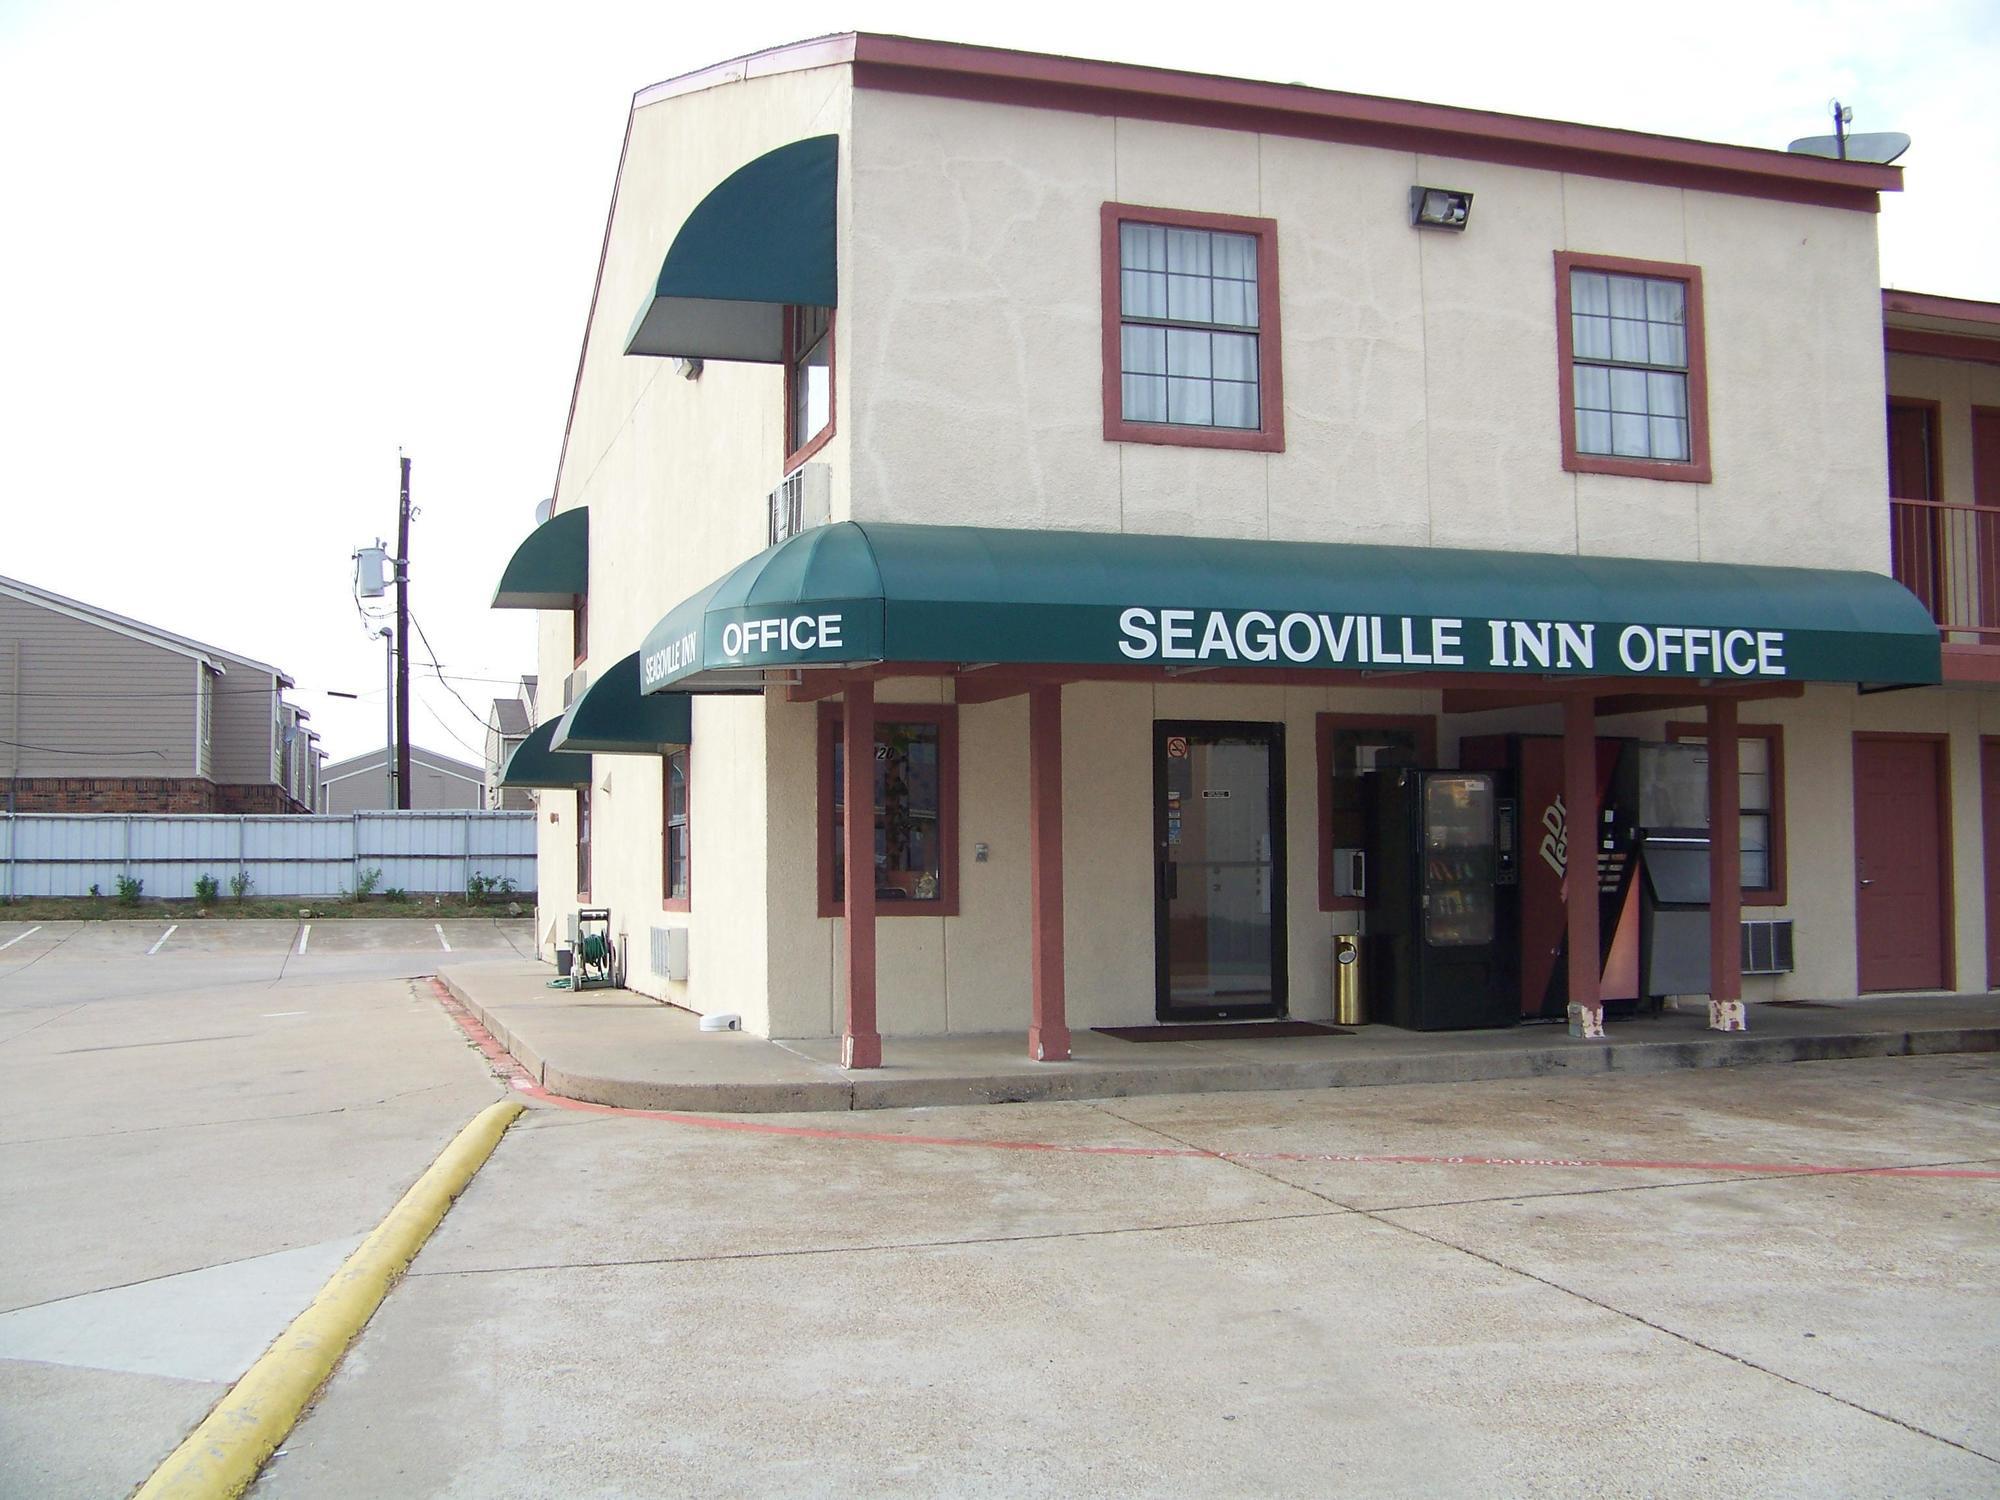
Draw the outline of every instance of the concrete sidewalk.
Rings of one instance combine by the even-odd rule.
[[[838,1066],[839,1039],[771,1042],[742,1033],[701,1033],[695,1015],[628,992],[549,990],[549,966],[513,960],[449,965],[439,978],[547,1089],[566,1096],[619,1107],[741,1113],[893,1108],[1122,1097],[1152,1094],[1324,1088],[1598,1074],[1943,1053],[2000,1051],[2000,995],[1875,999],[1799,1006],[1752,1005],[1748,1033],[1728,1035],[1707,1031],[1705,1006],[1612,1024],[1609,1042],[1573,1041],[1559,1025],[1528,1025],[1501,1031],[1420,1033],[1376,1025],[1345,1035],[1260,1040],[1133,1043],[1086,1030],[1074,1034],[1072,1061],[1050,1064],[1028,1059],[1023,1033],[885,1039],[883,1068],[851,1073]]]

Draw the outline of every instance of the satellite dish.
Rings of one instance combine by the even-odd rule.
[[[1895,161],[1909,149],[1912,139],[1903,132],[1847,133],[1844,138],[1846,160],[1887,165]],[[1789,153],[1836,159],[1842,159],[1842,138],[1834,134],[1795,139],[1786,148]]]

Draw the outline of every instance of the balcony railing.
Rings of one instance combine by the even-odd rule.
[[[1935,501],[1891,498],[1891,556],[1893,576],[1919,598],[1930,611],[1946,644],[2000,646],[2000,507],[1953,504]]]

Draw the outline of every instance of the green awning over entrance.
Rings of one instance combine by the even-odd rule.
[[[628,338],[626,354],[774,363],[783,359],[783,310],[792,304],[831,308],[837,305],[836,210],[838,136],[826,135],[795,142],[771,151],[738,169],[708,194],[681,225],[661,267],[652,296],[639,311]]]
[[[500,787],[572,789],[591,782],[592,768],[590,755],[554,751],[550,744],[561,720],[551,720],[532,731],[513,752],[502,774]]]
[[[639,678],[639,653],[633,652],[595,679],[561,716],[550,744],[553,751],[635,754],[660,754],[664,746],[685,746],[691,742],[691,701],[686,693],[641,694]]]
[[[575,597],[587,592],[589,540],[588,507],[580,506],[558,512],[528,535],[515,551],[502,575],[491,608],[567,610],[573,608]]]
[[[1896,581],[1877,573],[1513,552],[846,522],[805,531],[745,562],[667,614],[647,637],[640,656],[643,690],[755,691],[762,669],[906,662],[1161,667],[1171,670],[1290,671],[1317,669],[1571,677],[1920,685],[1941,680],[1939,630],[1924,606]]]

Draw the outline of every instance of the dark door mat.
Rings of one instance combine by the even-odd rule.
[[[1295,1020],[1269,1020],[1253,1022],[1232,1022],[1093,1028],[1098,1033],[1131,1042],[1154,1042],[1220,1040],[1259,1040],[1322,1035],[1353,1035],[1351,1030],[1324,1024]]]
[[[1827,1002],[1819,1002],[1808,1000],[1780,1000],[1763,1002],[1774,1007],[1793,1008],[1834,1009],[1839,1007]]]

